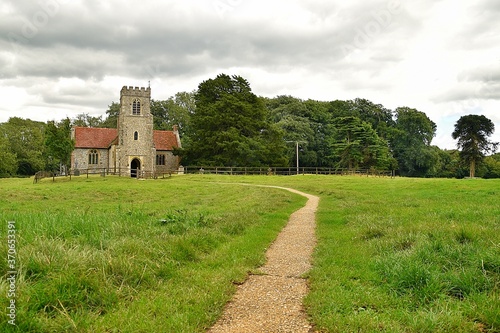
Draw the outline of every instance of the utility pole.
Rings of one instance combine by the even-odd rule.
[[[306,141],[285,141],[288,143],[295,143],[296,147],[296,174],[299,175],[299,143],[306,143]]]

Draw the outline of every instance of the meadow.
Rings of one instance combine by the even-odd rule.
[[[15,221],[17,234],[17,258],[16,328],[7,323],[6,311],[0,312],[0,332],[202,332],[215,321],[235,289],[235,284],[243,282],[248,273],[265,262],[264,252],[286,222],[290,214],[306,202],[303,198],[281,190],[245,187],[212,183],[188,177],[140,181],[127,178],[109,177],[74,177],[71,181],[44,179],[40,184],[33,184],[31,179],[0,179],[2,223],[1,229],[1,254],[6,257],[7,249],[6,237],[8,221]],[[0,294],[7,295],[8,286],[4,275],[0,285]],[[7,261],[2,258],[0,272],[8,272]],[[2,297],[1,309],[7,308],[8,298]]]
[[[500,332],[500,182],[496,180],[468,179],[431,179],[299,176],[284,178],[277,182],[321,197],[317,220],[318,243],[314,256],[314,266],[309,275],[311,291],[305,301],[308,312],[318,332]]]
[[[311,291],[305,300],[306,309],[318,332],[500,332],[500,182],[496,180],[466,179],[420,179],[329,176],[228,176],[194,175],[142,181],[116,177],[74,178],[70,181],[46,179],[35,185],[26,179],[0,179],[1,234],[6,235],[9,221],[16,221],[18,274],[16,303],[18,326],[14,329],[6,323],[6,313],[0,313],[0,331],[39,332],[203,332],[216,320],[238,284],[264,261],[264,252],[286,222],[289,214],[305,203],[304,198],[279,189],[250,187],[231,183],[249,183],[285,186],[320,196],[317,224],[318,244],[314,254],[314,266],[308,275]],[[4,276],[0,284],[0,293],[6,295],[8,286]],[[7,253],[7,238],[2,236],[1,254]],[[7,261],[3,260],[0,272],[8,272]],[[6,308],[8,300],[3,298],[1,306]]]

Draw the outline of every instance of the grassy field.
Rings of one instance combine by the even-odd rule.
[[[305,203],[305,198],[280,190],[256,188],[201,182],[199,178],[186,176],[160,180],[139,181],[126,178],[95,178],[75,177],[71,182],[60,179],[53,184],[49,178],[34,186],[29,179],[0,179],[1,242],[0,246],[3,257],[7,257],[7,234],[8,221],[15,221],[18,277],[16,288],[16,329],[7,323],[6,309],[0,313],[0,332],[202,332],[214,322],[236,288],[234,283],[242,282],[250,271],[264,262],[264,252],[286,222],[290,214]],[[4,275],[0,284],[0,294],[7,295],[8,284]],[[7,260],[0,261],[2,275],[8,271]],[[7,309],[9,299],[2,296],[1,307]]]
[[[19,275],[17,305],[19,332],[201,332],[215,320],[234,289],[233,282],[243,281],[247,273],[263,262],[263,252],[286,221],[288,215],[304,203],[304,199],[284,191],[225,184],[231,181],[286,186],[321,196],[317,231],[318,243],[314,256],[314,267],[309,274],[311,292],[306,299],[307,311],[319,332],[500,332],[500,181],[473,179],[463,180],[348,177],[340,176],[241,177],[196,175],[153,181],[141,181],[121,178],[82,178],[67,182],[45,180],[34,186],[29,180],[0,180],[1,235],[6,235],[8,220],[16,220]],[[0,313],[0,331],[7,331],[5,313]],[[6,294],[7,285],[3,277],[0,292]],[[2,253],[7,253],[7,242],[2,241]],[[2,272],[7,271],[6,261],[2,261]],[[4,309],[8,300],[2,299]]]
[[[309,274],[311,291],[306,300],[307,309],[319,332],[500,332],[500,181],[475,179],[460,180],[442,179],[426,179],[298,176],[272,180],[283,185],[321,196],[317,233],[319,240],[315,253],[314,268]]]

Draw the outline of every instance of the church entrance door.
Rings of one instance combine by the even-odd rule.
[[[139,159],[136,158],[132,160],[131,165],[131,177],[136,178],[138,177],[139,172],[141,168],[141,163]]]

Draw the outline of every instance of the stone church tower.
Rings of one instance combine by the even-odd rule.
[[[154,170],[156,151],[153,136],[153,117],[150,111],[150,103],[151,91],[150,87],[146,88],[128,87],[124,86],[121,90],[120,95],[120,112],[117,127],[118,131],[115,160],[120,172],[130,173],[133,177],[138,175],[143,170]]]
[[[179,169],[180,159],[174,153],[175,149],[182,147],[177,126],[173,126],[173,131],[153,130],[153,116],[150,110],[151,88],[124,87],[120,91],[120,112],[118,116],[117,128],[107,128],[73,127],[72,132],[72,138],[75,142],[75,148],[71,157],[71,169],[89,173],[100,173],[117,174],[124,176],[143,178],[155,177],[162,174],[175,172]]]

